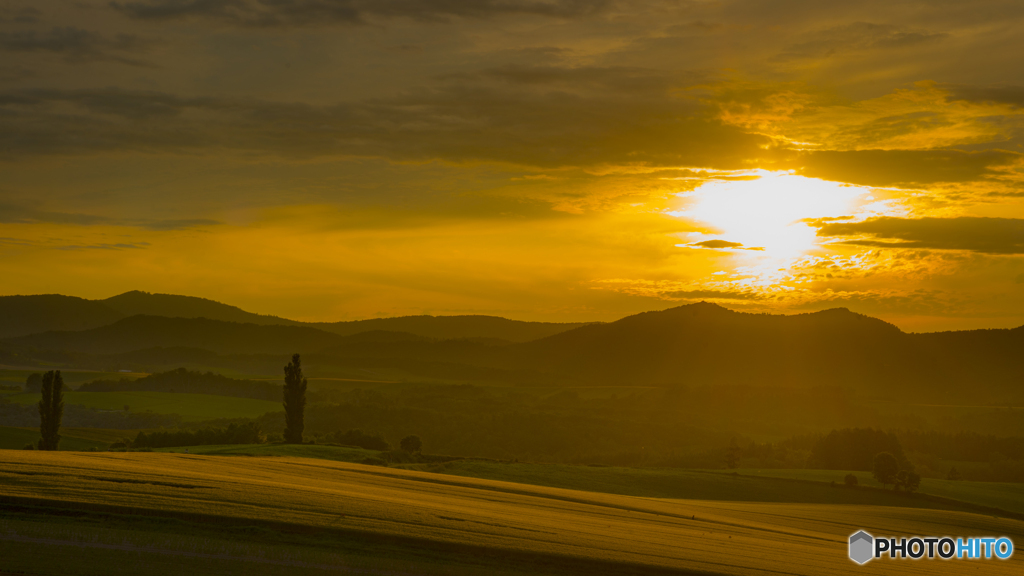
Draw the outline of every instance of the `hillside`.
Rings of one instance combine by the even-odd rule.
[[[482,338],[498,339],[513,342],[526,342],[550,336],[589,324],[586,323],[553,323],[517,321],[499,317],[479,315],[439,316],[422,315],[329,323],[311,323],[310,325],[336,334],[347,335],[373,330],[396,332],[404,332],[439,339]]]
[[[345,336],[309,325],[285,326],[152,316],[132,316],[102,327],[76,331],[54,331],[7,339],[0,346],[0,359],[10,363],[44,362],[67,366],[164,370],[185,366],[195,369],[229,369],[251,374],[277,374],[282,357],[298,351],[323,369],[348,378],[384,371],[380,379],[436,379],[467,382],[495,381],[511,384],[568,384],[684,387],[728,385],[800,387],[840,386],[880,400],[910,401],[928,395],[928,403],[974,403],[973,395],[983,393],[1015,406],[1024,403],[1024,354],[1024,328],[907,335],[889,323],[841,308],[796,315],[749,314],[731,311],[715,304],[701,303],[633,315],[611,323],[583,325],[532,341],[516,343],[493,337],[445,338],[459,332],[524,337],[539,326],[483,317],[413,317],[362,321],[345,325],[372,329]]]
[[[825,375],[835,375],[838,367],[867,374],[888,362],[893,346],[899,346],[906,336],[897,328],[880,320],[839,309],[796,315],[775,315],[738,313],[707,302],[642,313],[607,324],[588,326],[518,346],[511,361],[543,370],[608,381],[672,385],[723,382],[802,382]],[[852,366],[851,358],[857,358],[856,367]]]
[[[286,355],[301,351],[314,351],[345,342],[344,337],[307,327],[246,324],[199,318],[173,318],[140,315],[126,318],[102,327],[79,331],[53,331],[10,339],[14,343],[24,347],[96,354],[115,354],[152,348],[184,347],[201,349],[223,354],[247,353],[252,354],[264,353]]]
[[[0,338],[4,338],[54,330],[84,330],[109,324],[123,317],[123,314],[101,302],[54,294],[47,295],[9,296],[0,297]]]
[[[970,532],[1020,537],[1018,521],[954,510],[897,496],[725,476],[691,478],[722,495],[714,500],[643,498],[291,457],[250,458],[150,453],[95,454],[1,451],[0,481],[4,481],[3,505],[19,513],[7,521],[0,547],[6,570],[88,574],[113,563],[137,574],[292,573],[299,568],[305,574],[346,572],[404,574],[778,574],[782,563],[791,574],[835,574],[838,565],[845,567],[847,539],[856,529],[876,527],[895,534],[930,534],[944,526],[968,527]],[[885,562],[886,574],[947,574],[951,568],[945,561]],[[980,576],[1018,571],[1023,560],[1016,554],[1010,560],[970,562],[971,572]],[[766,486],[805,500],[742,501],[744,493]],[[874,500],[871,505],[853,507],[844,503],[817,503],[814,496],[843,499],[845,494]],[[75,565],[53,570],[62,555],[51,553],[59,545],[75,545]]]
[[[251,313],[230,305],[203,298],[177,295],[150,293],[139,291],[131,291],[99,301],[111,308],[119,312],[125,317],[139,315],[185,318],[204,318],[229,322],[246,323],[261,325],[301,325],[302,323],[273,316]]]
[[[0,339],[52,331],[76,331],[101,327],[127,317],[139,315],[175,318],[202,318],[227,322],[312,328],[342,336],[374,331],[383,332],[402,332],[433,339],[483,338],[519,342],[534,340],[585,325],[581,323],[562,323],[528,322],[481,315],[441,316],[412,316],[337,322],[301,322],[273,316],[251,313],[237,307],[198,297],[130,291],[104,300],[92,300],[58,295],[0,296]]]

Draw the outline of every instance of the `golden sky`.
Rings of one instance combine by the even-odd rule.
[[[411,314],[491,314],[526,320],[613,320],[626,314],[706,300],[740,311],[789,313],[844,306],[915,331],[1024,325],[1024,4],[1018,0],[815,1],[407,0],[6,0],[0,11],[0,294],[60,293],[98,299],[134,289],[208,297],[253,311],[304,320],[340,320]]]

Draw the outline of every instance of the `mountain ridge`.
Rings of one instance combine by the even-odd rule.
[[[124,318],[139,315],[179,318],[197,318],[262,325],[275,325],[313,328],[343,336],[372,331],[404,332],[430,338],[494,338],[516,342],[528,341],[580,326],[586,323],[555,323],[518,321],[495,316],[477,315],[436,316],[422,315],[334,322],[302,322],[274,316],[253,313],[234,306],[199,297],[152,293],[135,290],[100,300],[93,300],[61,295],[34,295],[0,296],[0,338],[17,337],[57,330],[82,330],[98,328]]]

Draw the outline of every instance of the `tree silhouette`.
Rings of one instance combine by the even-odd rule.
[[[897,476],[900,470],[899,464],[895,456],[887,452],[882,452],[877,454],[874,458],[873,476],[879,482],[883,484],[883,488],[888,484],[895,484],[897,480]]]
[[[60,371],[50,371],[42,376],[41,392],[42,396],[39,405],[41,439],[39,445],[39,450],[46,450],[57,451],[60,440],[59,431],[63,414],[64,403],[63,398],[63,382]]]
[[[29,375],[26,379],[25,392],[33,393],[41,391],[42,383],[42,379],[43,375],[40,373],[34,373]]]
[[[290,363],[284,367],[285,376],[284,393],[284,407],[286,415],[286,427],[284,433],[285,443],[301,444],[304,426],[304,409],[306,402],[306,394],[307,382],[302,373],[299,354],[294,354]]]
[[[896,489],[904,489],[907,493],[912,493],[918,489],[920,482],[920,476],[912,470],[904,469],[905,470],[900,470],[896,477]]]
[[[731,442],[726,454],[726,463],[728,468],[733,469],[737,468],[739,462],[741,450],[737,443],[736,439],[732,437]]]
[[[411,453],[420,452],[422,446],[422,442],[419,436],[415,435],[411,435],[404,438],[400,441],[400,447],[403,451]]]
[[[962,475],[954,465],[949,471],[947,476],[947,480],[957,481],[962,479]]]

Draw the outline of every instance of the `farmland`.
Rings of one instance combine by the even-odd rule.
[[[404,573],[480,573],[501,566],[509,573],[630,573],[678,571],[735,574],[785,573],[800,574],[838,573],[853,567],[846,558],[846,537],[861,527],[876,534],[986,533],[1021,537],[1021,522],[953,510],[891,506],[657,498],[598,493],[292,457],[242,458],[156,453],[51,453],[4,451],[0,455],[5,504],[2,550],[8,570],[56,571],[62,555],[38,553],[64,546],[83,551],[85,560],[63,566],[70,575],[115,562],[139,567],[140,573],[166,573],[154,559],[174,557],[194,572],[214,573],[228,566],[258,565],[262,574],[300,565],[311,570],[370,567]],[[951,574],[955,567],[946,561],[873,563],[859,569],[869,573]],[[1021,555],[1006,562],[975,562],[973,574],[992,574],[1024,569]]]
[[[277,402],[244,398],[236,398],[214,395],[140,391],[110,392],[79,392],[69,391],[64,394],[64,403],[79,405],[100,410],[123,410],[126,405],[130,411],[137,412],[151,411],[160,414],[180,414],[184,421],[199,421],[217,418],[238,418],[259,416],[267,412],[281,410],[281,404]],[[23,393],[7,396],[10,401],[25,404],[34,404],[39,402],[40,394]]]
[[[29,444],[35,445],[41,436],[38,428],[1,427],[0,426],[0,449],[20,449]],[[104,449],[115,440],[98,439],[93,435],[86,433],[86,437],[79,436],[72,430],[62,430],[61,449],[66,450],[87,450],[91,448]],[[125,431],[117,431],[121,437],[126,435]]]
[[[855,473],[867,489],[853,490],[841,487],[844,472],[827,470],[737,470],[735,474],[719,470],[708,471],[660,468],[636,468],[494,461],[483,459],[456,459],[448,462],[420,464],[398,464],[393,467],[467,477],[576,490],[642,497],[791,503],[862,504],[911,508],[920,507],[950,508],[950,505],[920,497],[910,497],[885,489],[864,472]],[[1015,513],[1024,513],[1024,485],[1011,483],[972,482],[925,479],[921,487],[922,493],[974,505],[1001,509]],[[307,445],[230,445],[190,447],[190,453],[212,455],[282,456],[305,457],[357,463],[369,458],[381,458],[380,452],[347,447]],[[165,448],[164,452],[181,452],[184,448]],[[831,487],[832,480],[841,486]]]

